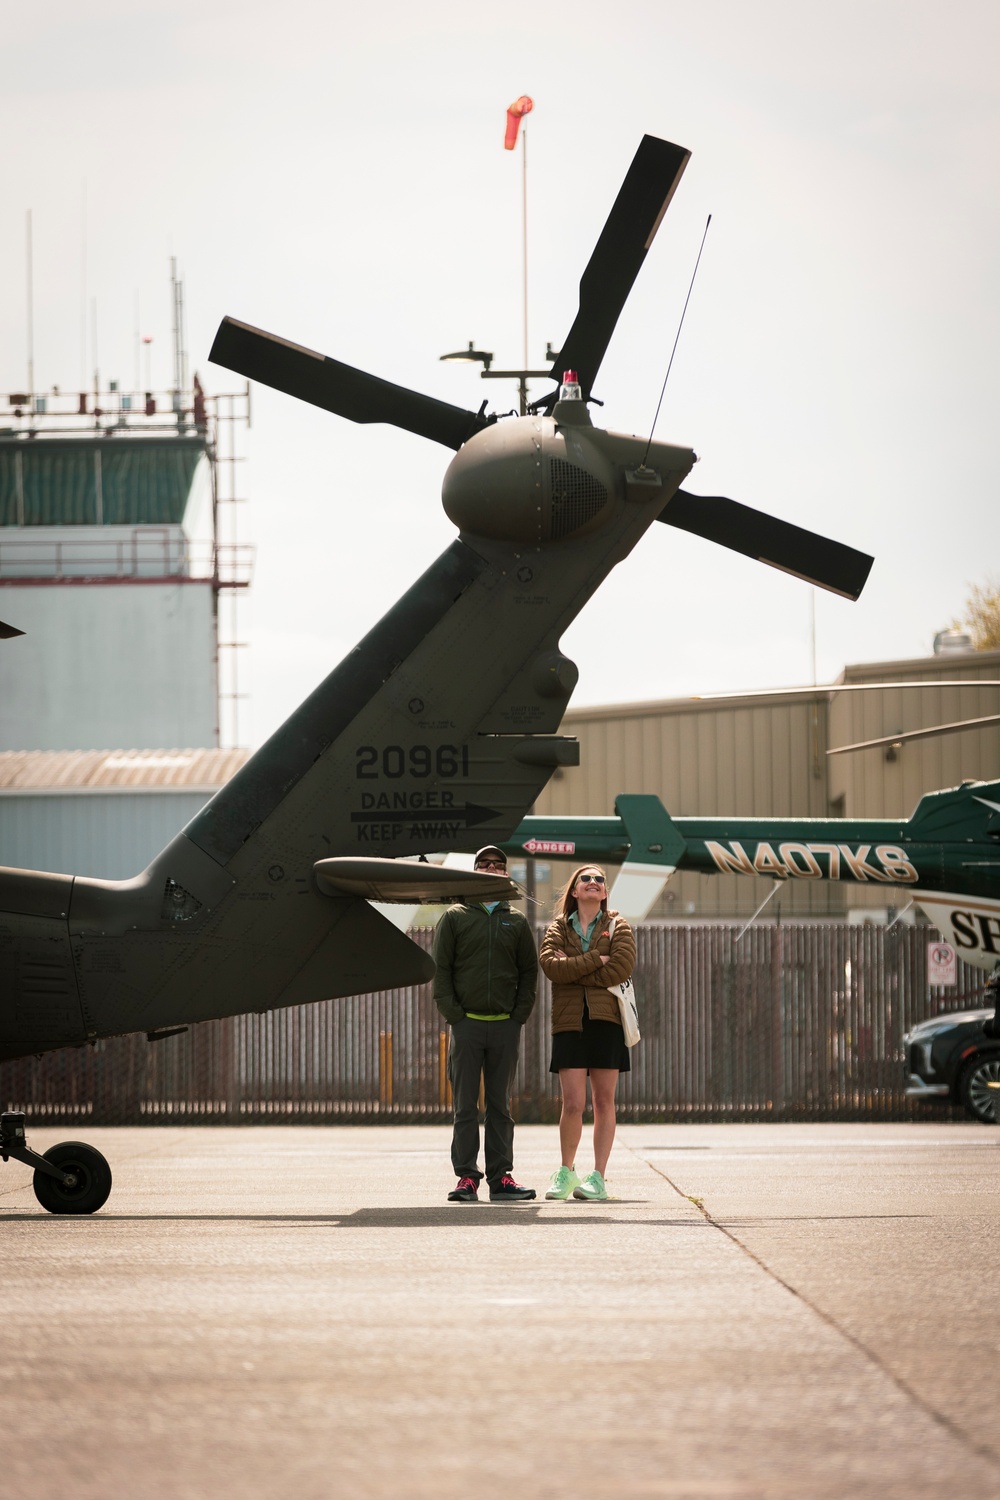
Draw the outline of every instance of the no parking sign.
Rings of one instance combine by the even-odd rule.
[[[943,941],[928,942],[928,981],[930,985],[954,986],[957,981],[957,957],[955,949],[948,943]]]

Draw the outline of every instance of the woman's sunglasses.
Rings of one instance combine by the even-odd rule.
[[[579,878],[579,882],[587,884],[592,883],[602,885],[606,883],[604,876],[600,875],[586,874],[582,874]]]

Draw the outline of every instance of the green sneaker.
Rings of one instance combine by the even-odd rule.
[[[577,1200],[594,1201],[609,1201],[611,1197],[607,1190],[605,1182],[601,1173],[595,1170],[580,1182],[573,1190],[573,1195]]]
[[[553,1175],[549,1187],[545,1194],[545,1199],[564,1201],[580,1186],[580,1179],[577,1174],[574,1167],[561,1166]]]

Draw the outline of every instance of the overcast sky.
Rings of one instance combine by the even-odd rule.
[[[804,0],[634,0],[507,8],[430,0],[345,7],[303,0],[176,0],[170,5],[55,2],[4,10],[4,190],[0,204],[0,390],[25,382],[25,210],[33,213],[36,388],[75,387],[93,361],[83,308],[96,297],[101,374],[132,384],[136,293],[158,387],[170,385],[169,255],[176,255],[186,284],[190,362],[211,392],[238,384],[206,359],[218,319],[227,313],[458,405],[511,407],[517,393],[437,357],[472,340],[509,366],[521,362],[521,156],[502,150],[506,105],[524,92],[536,100],[528,122],[530,363],[563,339],[575,312],[579,278],[643,132],[686,145],[693,157],[623,314],[596,387],[609,428],[648,432],[707,213],[714,217],[656,436],[693,446],[701,457],[688,488],[737,499],[874,553],[876,562],[860,604],[817,594],[818,676],[828,680],[846,662],[925,655],[975,583],[1000,574],[997,479],[1000,9],[981,0],[844,0],[836,7]],[[246,612],[252,696],[240,739],[258,744],[453,538],[439,501],[447,449],[384,427],[360,427],[256,387],[244,536],[258,545],[255,585]],[[656,526],[596,596],[562,643],[582,669],[576,705],[810,681],[810,588],[675,529]]]

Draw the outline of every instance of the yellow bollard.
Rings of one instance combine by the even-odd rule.
[[[439,1036],[439,1070],[438,1103],[441,1108],[452,1108],[452,1093],[448,1068],[448,1040],[446,1031],[440,1031]]]
[[[391,1031],[379,1031],[379,1098],[381,1107],[390,1107],[393,1102],[393,1035]]]

